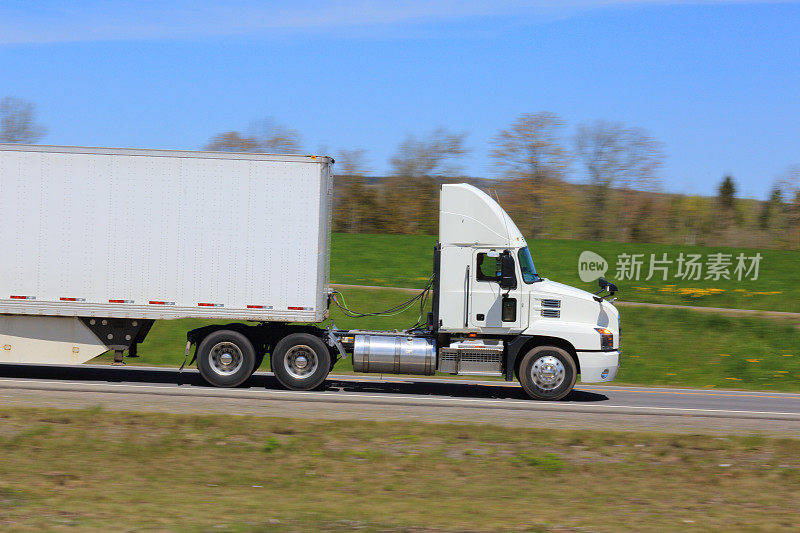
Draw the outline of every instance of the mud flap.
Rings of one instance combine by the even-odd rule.
[[[182,364],[179,369],[179,372],[182,372],[186,365],[191,350],[192,342],[191,340],[188,340],[186,345],[185,356],[184,360]],[[192,359],[188,364],[191,366],[197,359],[197,350],[195,350],[195,353]]]

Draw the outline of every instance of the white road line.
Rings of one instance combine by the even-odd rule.
[[[666,392],[683,394],[694,393],[701,395],[713,395],[717,393],[722,393],[744,397],[759,395],[765,395],[786,397],[790,399],[800,399],[800,394],[788,392],[705,388],[706,389],[688,388],[642,387],[596,383],[577,383],[576,391],[609,392]],[[340,381],[358,383],[372,382],[379,383],[407,383],[411,384],[430,383],[474,385],[485,385],[520,389],[520,385],[516,382],[496,381],[433,377],[424,377],[416,378],[408,376],[385,378],[388,374],[377,375],[363,374],[329,374],[328,379],[332,381]],[[144,371],[153,371],[179,374],[175,368],[165,367],[128,365],[123,367],[116,367],[109,365],[84,364],[80,365],[62,365],[58,368],[82,370],[86,369],[109,370],[115,369]],[[195,375],[200,375],[196,369],[185,369],[182,374]],[[264,371],[257,371],[256,376],[272,376],[272,372]],[[19,365],[33,367],[34,365]]]
[[[335,403],[356,399],[365,404],[411,404],[425,406],[440,404],[468,407],[485,407],[511,409],[515,406],[530,411],[588,411],[603,412],[624,411],[638,412],[655,411],[648,414],[693,413],[700,416],[727,415],[732,418],[736,415],[754,417],[790,417],[800,420],[800,412],[755,411],[676,407],[584,404],[574,403],[545,403],[528,400],[505,400],[424,396],[408,396],[338,392],[256,390],[248,389],[221,389],[190,386],[163,386],[116,383],[87,383],[68,381],[47,381],[0,378],[0,389],[5,384],[13,388],[59,391],[65,390],[56,386],[69,387],[66,391],[77,392],[96,392],[149,391],[168,396],[203,396],[232,398],[271,399],[275,397],[291,400],[309,399]],[[13,387],[13,384],[25,385],[27,387]]]

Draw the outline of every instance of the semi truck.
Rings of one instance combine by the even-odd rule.
[[[620,364],[620,317],[612,299],[617,287],[601,278],[598,292],[592,293],[550,280],[538,274],[527,241],[503,208],[486,193],[467,183],[440,185],[439,237],[433,253],[432,275],[424,291],[387,312],[420,305],[420,321],[405,330],[338,329],[328,318],[333,305],[349,316],[377,315],[351,310],[329,281],[334,159],[322,156],[76,147],[0,144],[0,197],[2,201],[0,243],[0,363],[81,364],[111,350],[117,363],[136,354],[155,320],[207,319],[210,324],[187,332],[184,365],[191,354],[201,375],[211,386],[234,387],[245,383],[268,356],[272,372],[283,387],[295,390],[320,389],[338,359],[351,357],[355,372],[430,375],[437,373],[517,379],[530,398],[555,401],[568,395],[579,378],[588,383],[613,381]]]

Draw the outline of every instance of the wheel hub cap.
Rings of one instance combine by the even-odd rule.
[[[539,388],[545,390],[553,390],[561,386],[564,382],[566,376],[564,364],[557,358],[553,356],[542,356],[533,363],[531,370],[531,378],[534,384]]]
[[[244,358],[241,349],[234,343],[225,341],[218,343],[211,348],[208,357],[211,369],[217,374],[223,376],[227,376],[236,373],[243,366]]]
[[[319,365],[317,355],[311,347],[304,345],[297,345],[288,350],[284,358],[284,369],[293,377],[299,379],[304,379],[314,374]]]

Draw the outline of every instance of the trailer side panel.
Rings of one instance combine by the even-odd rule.
[[[111,149],[1,145],[0,150],[0,193],[6,206],[1,213],[0,249],[5,253],[0,265],[0,313],[64,316],[86,316],[157,319],[191,317],[316,322],[326,318],[328,238],[330,220],[331,159],[323,157]]]

